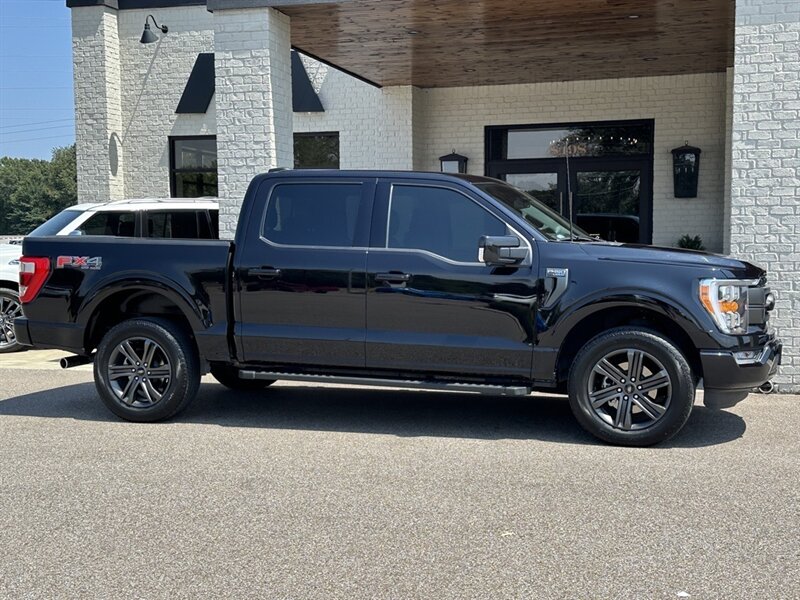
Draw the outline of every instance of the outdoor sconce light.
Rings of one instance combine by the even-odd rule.
[[[701,151],[698,147],[689,146],[687,141],[685,145],[672,150],[673,160],[674,194],[675,198],[696,198],[698,185],[699,173],[699,160]]]
[[[467,165],[468,157],[458,154],[454,151],[450,154],[440,157],[441,168],[441,172],[448,173],[467,173]]]
[[[146,44],[158,41],[159,37],[153,33],[147,19],[151,19],[156,28],[160,30],[164,34],[168,33],[168,27],[165,25],[159,26],[151,13],[146,18],[144,26],[144,30],[139,43]]]

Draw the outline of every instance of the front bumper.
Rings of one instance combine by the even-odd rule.
[[[780,340],[772,336],[766,345],[757,349],[757,357],[746,363],[738,363],[732,351],[709,350],[700,352],[704,378],[704,404],[711,408],[728,408],[742,400],[755,388],[770,380],[776,373],[781,362],[782,344]]]

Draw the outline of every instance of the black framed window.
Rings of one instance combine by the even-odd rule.
[[[486,126],[486,174],[506,181],[546,204],[590,233],[610,241],[648,243],[652,241],[653,165],[654,121],[649,120],[498,126]]]
[[[217,169],[217,145],[215,136],[170,137],[170,174],[171,196],[176,197],[197,197],[210,196],[214,197],[218,195]]]
[[[323,132],[321,133],[294,133],[294,168],[299,169],[340,169],[339,132]]]

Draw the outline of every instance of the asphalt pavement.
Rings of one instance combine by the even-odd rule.
[[[731,411],[714,412],[697,405],[686,428],[669,443],[650,449],[615,448],[597,442],[577,427],[564,398],[547,396],[516,399],[457,394],[279,383],[261,393],[234,393],[206,378],[196,401],[178,418],[163,424],[130,424],[111,416],[96,396],[89,366],[67,371],[56,370],[57,353],[0,355],[0,598],[455,598],[800,598],[800,396],[753,395]]]

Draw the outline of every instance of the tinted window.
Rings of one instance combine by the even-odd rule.
[[[146,224],[145,237],[167,239],[212,239],[212,234],[208,221],[206,211],[154,211],[146,213]]]
[[[298,169],[314,168],[319,169],[338,169],[340,164],[339,133],[294,133],[294,167]]]
[[[443,188],[408,186],[393,186],[389,216],[387,240],[387,247],[426,250],[453,260],[463,262],[478,262],[479,238],[488,235],[506,235],[506,227],[503,222],[462,194]]]
[[[74,210],[64,210],[51,218],[35,229],[28,235],[33,236],[48,236],[57,234],[79,216],[82,212]]]
[[[176,197],[192,197],[217,196],[218,191],[217,172],[217,150],[215,137],[189,137],[187,138],[171,138],[171,183],[172,195]]]
[[[354,244],[362,192],[360,184],[287,184],[277,185],[273,190],[267,209],[262,234],[266,239],[281,244],[315,246],[350,246]]]
[[[76,229],[84,235],[104,235],[124,237],[133,237],[135,232],[135,213],[131,212],[97,212]]]

